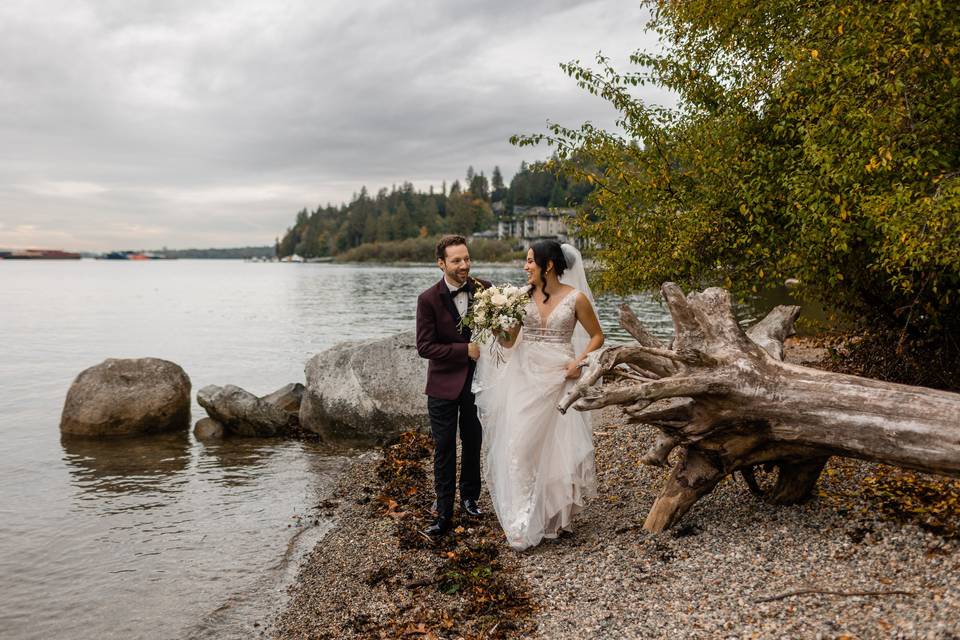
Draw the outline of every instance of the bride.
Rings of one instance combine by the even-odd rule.
[[[587,354],[601,347],[604,342],[579,252],[570,245],[548,240],[531,245],[524,268],[528,278],[530,300],[521,323],[500,339],[506,358],[498,366],[483,348],[473,383],[483,428],[485,478],[495,512],[511,546],[519,551],[538,544],[543,538],[554,538],[563,530],[569,530],[572,519],[583,508],[585,500],[595,494],[594,452],[589,414],[572,410],[563,415],[556,409],[561,398],[579,376]]]

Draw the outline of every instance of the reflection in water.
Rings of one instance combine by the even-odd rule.
[[[257,481],[258,470],[269,467],[270,459],[276,452],[279,439],[234,438],[218,442],[205,443],[196,459],[196,469],[208,476],[211,481],[226,487],[240,488]],[[205,472],[216,470],[214,475]]]
[[[67,638],[105,638],[97,618],[110,619],[108,637],[169,638],[244,638],[256,633],[252,625],[276,605],[280,589],[302,553],[331,523],[311,515],[319,487],[330,486],[348,458],[314,443],[274,439],[231,439],[208,445],[192,442],[186,433],[99,441],[63,438],[63,456],[75,494],[67,509],[75,541],[71,554],[87,560],[78,567],[68,562],[45,569],[53,576],[64,572],[88,590],[69,594],[70,603],[82,610],[55,628]],[[109,601],[107,608],[93,603]]]
[[[190,462],[190,441],[186,431],[181,433],[107,439],[62,437],[63,459],[69,470],[75,487],[79,489],[78,498],[83,499],[93,497],[104,492],[115,493],[172,492],[179,489],[176,483],[169,482],[172,476],[187,469]]]

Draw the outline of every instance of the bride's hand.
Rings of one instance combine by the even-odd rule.
[[[498,331],[496,333],[496,338],[500,345],[507,348],[512,348],[518,336],[521,326],[519,322],[516,322],[507,329]]]
[[[566,373],[565,378],[568,379],[575,380],[579,378],[581,374],[581,368],[580,363],[576,361],[572,361],[566,368]]]

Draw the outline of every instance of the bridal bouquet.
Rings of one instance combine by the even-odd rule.
[[[498,364],[504,360],[499,342],[490,338],[509,336],[509,329],[522,320],[525,307],[529,300],[526,290],[509,284],[498,286],[492,286],[476,293],[471,308],[462,320],[462,324],[470,327],[474,341],[480,342],[491,341],[490,352],[496,359]]]

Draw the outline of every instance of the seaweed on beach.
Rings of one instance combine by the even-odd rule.
[[[403,552],[398,561],[370,572],[364,580],[369,587],[417,591],[417,607],[398,607],[391,619],[373,629],[369,620],[364,620],[365,632],[379,638],[477,638],[502,639],[528,636],[534,629],[532,621],[533,608],[512,562],[501,557],[500,531],[491,515],[475,519],[466,519],[447,536],[434,542],[420,533],[433,516],[431,512],[433,489],[428,467],[432,454],[432,442],[424,434],[404,433],[386,449],[376,471],[381,487],[373,507],[377,516],[391,518],[398,545]]]
[[[431,496],[431,487],[425,463],[432,455],[432,443],[427,435],[405,431],[395,442],[385,448],[384,455],[377,468],[377,477],[382,483],[375,505],[378,514],[393,518],[401,549],[414,549],[430,547],[430,543],[419,534],[420,522],[430,516]]]
[[[947,538],[960,538],[960,480],[935,476],[878,464],[875,470],[862,480],[863,495],[884,514],[902,521],[910,522],[926,530]]]
[[[863,517],[887,519],[910,523],[946,539],[960,539],[960,479],[941,477],[881,464],[836,457],[829,462],[820,483],[819,496],[823,502],[843,512]]]

